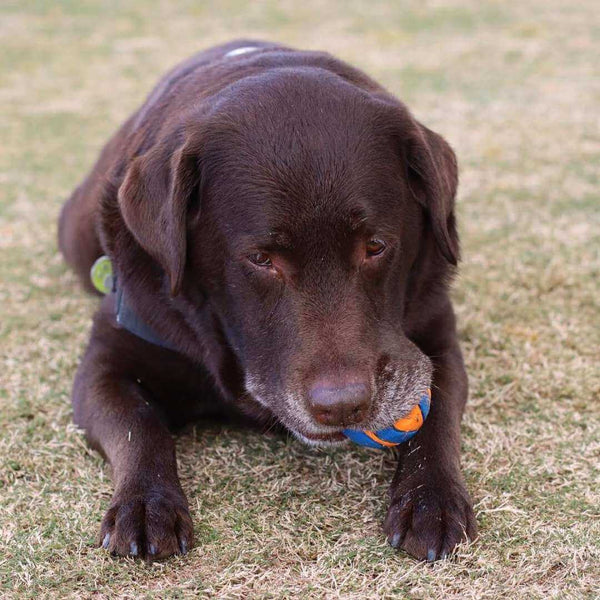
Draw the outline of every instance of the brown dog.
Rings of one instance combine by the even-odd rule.
[[[237,41],[200,53],[170,72],[105,147],[91,173],[64,206],[58,225],[61,251],[89,289],[91,264],[102,254],[110,256],[117,276],[113,292],[105,296],[94,321],[90,342],[75,379],[73,394],[74,419],[113,466],[116,492],[101,527],[100,542],[115,554],[160,557],[188,550],[194,531],[177,472],[171,429],[209,413],[236,413],[261,424],[276,420],[299,438],[313,444],[340,443],[343,428],[380,429],[406,414],[428,387],[433,390],[431,414],[420,432],[400,449],[399,465],[390,489],[391,503],[384,526],[390,545],[431,561],[447,555],[462,539],[474,537],[476,525],[459,466],[459,426],[467,395],[467,380],[456,336],[454,315],[447,291],[459,250],[454,213],[457,171],[454,153],[442,138],[417,122],[402,104],[364,74],[325,53],[299,51],[263,42]]]

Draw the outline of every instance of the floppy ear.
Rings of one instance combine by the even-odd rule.
[[[458,181],[458,172],[455,154],[446,141],[439,135],[416,122],[408,143],[407,153],[409,184],[413,192],[428,213],[436,242],[442,254],[451,265],[456,265],[459,259],[459,242],[454,211],[454,204]]]
[[[194,191],[198,189],[200,170],[197,148],[188,139],[178,145],[176,140],[169,139],[158,144],[145,154],[138,157],[131,164],[119,189],[118,200],[125,223],[141,247],[159,263],[169,277],[171,295],[176,296],[181,288],[186,262],[186,227],[188,210]]]

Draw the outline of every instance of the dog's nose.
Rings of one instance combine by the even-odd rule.
[[[335,426],[343,426],[358,424],[364,420],[369,410],[371,402],[371,392],[370,385],[365,382],[330,382],[323,381],[316,383],[309,391],[309,410],[315,420],[321,424]]]

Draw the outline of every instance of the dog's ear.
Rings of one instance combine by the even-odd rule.
[[[146,153],[134,159],[127,172],[124,180],[119,189],[118,198],[121,212],[127,226],[141,247],[159,263],[169,278],[171,295],[177,295],[181,287],[185,268],[186,258],[187,219],[189,207],[194,193],[198,193],[200,173],[199,152],[198,144],[189,139],[183,140],[178,136],[173,136],[157,144]]]
[[[458,179],[458,172],[455,154],[447,142],[439,135],[413,120],[406,148],[406,159],[408,167],[408,177],[410,189],[425,209],[430,219],[432,231],[440,252],[450,264],[456,265],[459,259],[459,243],[454,208]]]

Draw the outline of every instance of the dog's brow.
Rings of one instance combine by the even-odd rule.
[[[358,230],[364,227],[368,220],[368,216],[363,209],[353,210],[346,220],[350,228],[353,232]]]
[[[283,248],[289,249],[293,246],[292,242],[291,237],[282,231],[274,230],[268,232],[269,244]]]
[[[350,225],[350,227],[353,232],[358,230],[362,228],[366,225],[368,220],[367,216],[364,216],[359,219],[355,219],[351,220]]]
[[[293,246],[291,238],[285,233],[280,231],[270,230],[271,231],[261,232],[254,234],[241,235],[236,244],[241,249],[245,249],[251,247],[261,248],[267,250],[291,250]]]

